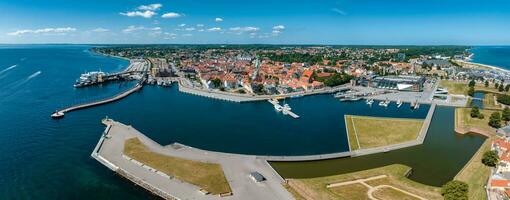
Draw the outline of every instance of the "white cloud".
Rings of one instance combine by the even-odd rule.
[[[198,24],[195,26],[200,27],[204,27],[204,24]]]
[[[204,29],[199,29],[196,31],[200,32],[204,32],[206,30]]]
[[[186,26],[186,24],[180,24],[177,26],[182,27]]]
[[[273,30],[284,30],[285,28],[285,26],[281,25],[277,25],[273,27]]]
[[[27,34],[33,34],[48,33],[65,34],[71,32],[73,32],[77,30],[76,28],[69,27],[65,27],[63,28],[47,28],[39,29],[31,30],[33,29],[18,30],[14,32],[7,33],[7,35],[16,36]]]
[[[193,27],[189,27],[184,29],[186,31],[193,31],[196,29]]]
[[[173,12],[169,12],[164,14],[160,17],[165,18],[177,18],[182,16],[181,14]]]
[[[207,29],[207,31],[212,32],[220,31],[223,30],[219,27],[215,27]]]
[[[150,10],[144,10],[146,11],[141,12],[143,11],[134,11],[122,13],[122,12],[119,14],[130,17],[135,17],[139,16],[145,18],[150,18],[155,15],[156,15],[156,13]]]
[[[135,26],[131,25],[121,31],[125,33],[130,33],[141,30],[145,30],[152,31],[157,34],[160,34],[162,29],[160,28],[162,27],[157,27],[149,28],[142,26]]]
[[[192,36],[192,34],[187,33],[189,34],[184,34],[181,36],[188,37]]]
[[[160,3],[156,4],[152,4],[146,5],[142,5],[137,8],[139,10],[147,10],[154,11],[159,10],[162,6],[162,4],[158,4]]]
[[[255,32],[261,29],[257,28],[259,27],[254,27],[248,26],[246,27],[234,27],[229,29],[229,30],[237,33],[250,32]]]
[[[174,33],[170,33],[166,32],[163,34],[166,35],[170,37],[174,37],[178,35]]]
[[[338,14],[342,15],[346,15],[348,14],[344,11],[337,8],[333,8],[330,10]]]
[[[107,32],[110,30],[108,29],[107,29],[99,27],[100,28],[97,28],[90,31],[94,32]]]
[[[222,22],[223,20],[223,18],[221,18],[218,17],[214,19],[216,20],[214,21],[218,22]]]

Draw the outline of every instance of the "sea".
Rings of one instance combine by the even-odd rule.
[[[478,47],[474,47],[468,51],[474,54],[472,58],[472,62],[483,64],[490,65],[502,68],[503,69],[510,70],[510,46],[482,46]]]
[[[266,102],[244,103],[235,103],[201,97],[178,92],[177,85],[170,87],[146,86],[141,90],[117,102],[67,113],[63,119],[55,120],[50,118],[51,112],[72,105],[110,97],[133,86],[134,82],[115,82],[83,88],[74,88],[73,83],[82,73],[99,70],[109,73],[121,71],[130,64],[127,60],[95,54],[89,50],[95,46],[85,45],[0,45],[0,199],[150,199],[157,198],[117,175],[91,158],[90,154],[98,141],[104,128],[100,121],[106,117],[131,125],[160,144],[167,145],[176,142],[207,150],[257,155],[308,155],[348,151],[344,119],[344,114],[413,118],[425,118],[429,105],[423,105],[417,110],[411,110],[407,104],[398,109],[394,103],[387,108],[377,106],[377,102],[371,107],[362,102],[341,102],[329,95],[319,95],[286,100],[296,114],[301,115],[300,119],[294,119],[275,111],[271,104]],[[452,177],[473,154],[484,140],[481,136],[455,135],[450,128],[443,129],[444,125],[436,123],[434,130],[434,140],[427,138],[425,148],[431,150],[422,152],[419,157],[409,156],[414,150],[386,159],[396,163],[405,160],[419,169],[413,172],[426,183],[439,184]],[[442,180],[434,182],[426,182],[429,167],[423,167],[441,148],[454,149],[434,161],[439,165],[432,168]],[[453,118],[451,110],[445,107],[440,121],[444,123]],[[347,160],[332,168],[345,169],[351,161]],[[351,162],[355,165],[362,165],[358,159]],[[475,54],[475,61],[485,54]],[[371,163],[370,159],[362,162]]]

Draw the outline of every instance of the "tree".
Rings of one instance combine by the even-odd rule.
[[[495,83],[495,87],[496,89],[499,88],[499,83]]]
[[[477,106],[473,106],[473,108],[471,110],[470,114],[472,118],[477,118],[480,114],[479,108]]]
[[[442,186],[441,193],[445,200],[468,200],[468,196],[469,186],[465,183],[460,181],[454,180],[447,182],[446,184]]]
[[[221,80],[217,78],[214,79],[210,81],[212,82],[212,83],[215,88],[216,88],[220,87],[221,83]]]
[[[510,105],[510,96],[505,94],[501,94],[497,95],[497,100],[498,102],[506,105]]]
[[[472,79],[468,84],[469,87],[474,87],[476,83],[474,79]]]
[[[489,119],[489,123],[488,124],[492,127],[496,128],[500,128],[501,126],[501,116],[499,112],[493,112],[490,117]]]
[[[474,87],[469,87],[468,91],[468,95],[472,97],[474,96]]]
[[[503,84],[500,84],[498,88],[499,93],[500,92],[503,92],[504,91],[504,87]]]
[[[484,84],[485,84],[485,87],[489,87],[489,83],[487,79]]]
[[[510,108],[506,107],[505,107],[502,112],[502,120],[506,122],[509,122],[510,120]]]
[[[510,91],[510,84],[507,84],[505,87],[505,91],[508,92]]]
[[[493,150],[489,150],[491,151],[486,151],[483,155],[482,160],[481,160],[483,164],[490,167],[494,167],[498,164],[499,160],[499,157],[497,151]]]

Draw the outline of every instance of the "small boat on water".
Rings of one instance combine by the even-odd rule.
[[[342,98],[340,98],[340,101],[357,101],[361,100],[361,97],[357,97],[353,95],[350,95],[346,96]]]
[[[397,108],[400,108],[403,103],[400,99],[397,101]]]
[[[415,107],[414,105],[414,109],[419,109],[420,104],[419,103],[416,103]]]
[[[379,106],[388,107],[388,105],[389,105],[391,101],[387,100],[379,102]]]
[[[373,104],[374,100],[372,99],[367,99],[366,102],[366,104],[371,106]]]
[[[291,98],[299,98],[305,96],[301,94],[297,94],[299,95],[293,95],[289,97]]]

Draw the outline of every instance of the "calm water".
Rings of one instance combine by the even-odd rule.
[[[482,47],[476,47],[470,50],[470,52],[474,53],[473,62],[490,65],[497,66],[505,69],[510,70],[510,46],[503,46],[495,47],[489,46],[486,46]]]
[[[52,111],[63,106],[113,95],[128,88],[133,83],[121,85],[114,84],[78,89],[73,88],[74,81],[81,73],[100,69],[107,72],[119,71],[128,65],[128,61],[95,55],[87,50],[89,46],[0,46],[0,153],[0,199],[136,199],[147,198],[147,193],[119,177],[89,157],[104,128],[100,123],[101,118],[107,116],[135,127],[161,144],[176,142],[210,150],[265,155],[303,155],[346,151],[347,147],[343,114],[353,114],[395,117],[424,118],[429,107],[424,104],[416,111],[408,110],[409,104],[396,109],[394,104],[387,108],[376,106],[370,108],[364,102],[342,103],[328,95],[314,96],[286,101],[301,118],[297,120],[276,112],[268,102],[238,104],[178,93],[177,87],[165,88],[150,86],[118,102],[93,108],[69,113],[61,120],[52,120],[49,116]],[[353,166],[365,166],[362,161],[369,163],[385,160],[416,160],[417,155],[423,158],[421,162],[407,163],[415,168],[415,176],[426,173],[448,176],[462,164],[482,142],[484,138],[469,136],[457,136],[448,128],[440,128],[451,126],[452,115],[447,114],[438,122],[444,125],[433,125],[432,132],[427,138],[427,145],[411,149],[383,155],[395,157],[384,159],[372,156],[342,161],[333,170],[343,169],[347,170]],[[415,164],[424,164],[428,160],[444,164],[442,170],[417,169]],[[417,154],[411,153],[421,148],[434,149]],[[446,144],[442,138],[456,137]],[[441,153],[445,151],[454,153]]]

